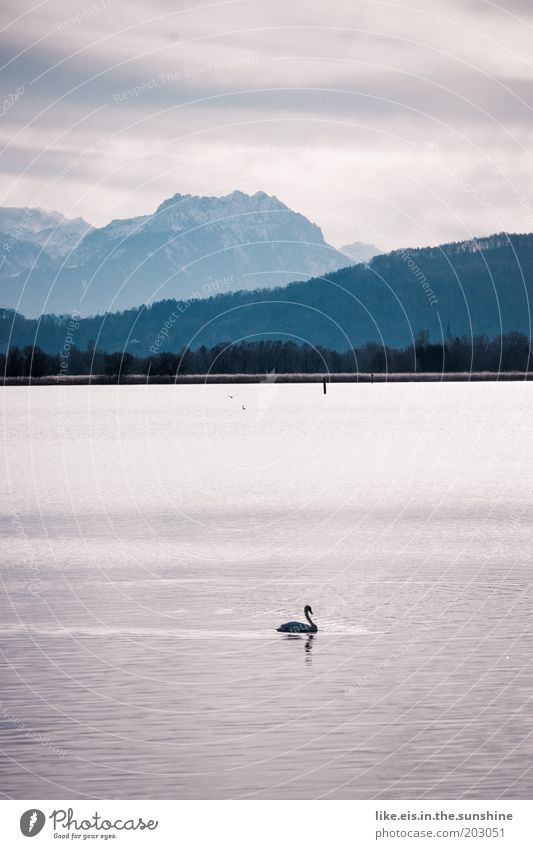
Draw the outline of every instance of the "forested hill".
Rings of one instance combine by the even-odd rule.
[[[392,347],[408,346],[419,331],[428,331],[430,339],[437,342],[444,338],[478,335],[493,337],[516,330],[531,336],[529,304],[533,301],[533,235],[501,235],[431,248],[402,250],[375,257],[370,264],[348,267],[322,277],[274,289],[224,293],[205,299],[186,301],[167,300],[118,313],[73,320],[68,317],[45,316],[38,320],[29,320],[8,310],[0,311],[0,345],[3,351],[9,344],[20,346],[34,344],[51,353],[63,350],[67,336],[70,343],[81,349],[89,345],[108,351],[126,350],[136,355],[211,346],[223,341],[266,338],[307,342],[340,351],[372,341]]]

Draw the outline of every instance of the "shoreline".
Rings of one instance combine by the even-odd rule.
[[[322,373],[306,374],[279,373],[273,376],[262,374],[196,374],[172,376],[168,375],[130,375],[123,377],[118,381],[116,377],[104,375],[52,375],[38,378],[18,377],[2,377],[0,384],[4,386],[66,386],[89,385],[137,385],[156,384],[197,385],[273,383],[324,383],[365,383],[448,382],[471,382],[528,381],[533,380],[533,372],[510,372],[422,372],[388,373],[338,373],[326,374]]]

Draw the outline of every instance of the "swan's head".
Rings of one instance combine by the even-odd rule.
[[[312,609],[310,605],[306,605],[304,609],[304,615],[308,613],[312,615],[314,615]]]

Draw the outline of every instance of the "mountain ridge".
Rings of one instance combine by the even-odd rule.
[[[4,255],[9,261],[9,254],[17,243],[27,243],[39,246],[44,257],[44,264],[49,259],[60,259],[65,256],[93,229],[91,225],[81,217],[69,218],[54,210],[46,210],[39,207],[0,207],[0,245]]]
[[[180,300],[167,299],[119,312],[87,318],[75,318],[72,344],[82,348],[92,343],[106,351],[126,351],[142,356],[167,350],[173,352],[245,339],[291,339],[342,351],[371,342],[384,348],[408,346],[420,331],[436,342],[444,338],[485,336],[492,338],[514,331],[531,336],[530,304],[533,300],[533,234],[501,234],[425,248],[407,248],[376,256],[369,264],[356,264],[315,278],[269,289],[219,293],[203,299]],[[52,315],[33,320],[0,309],[0,345],[37,343],[50,352],[61,350],[71,319]]]
[[[326,242],[319,226],[292,210],[276,197],[259,191],[252,195],[237,190],[219,197],[175,194],[163,201],[152,214],[125,219],[114,219],[103,227],[88,229],[85,235],[74,243],[74,233],[79,226],[71,223],[73,245],[69,251],[54,255],[44,247],[34,265],[28,268],[28,259],[17,269],[15,260],[20,247],[15,241],[5,253],[11,264],[9,277],[0,273],[0,306],[19,309],[28,315],[35,316],[45,312],[61,313],[76,310],[85,315],[111,310],[123,309],[169,297],[184,299],[204,294],[214,280],[227,279],[229,289],[254,289],[268,280],[269,287],[287,283],[297,277],[306,279],[346,265],[346,257]],[[63,236],[65,242],[67,223],[63,222]]]
[[[338,249],[356,264],[361,262],[364,263],[368,262],[375,256],[384,252],[374,244],[358,241],[344,245]]]

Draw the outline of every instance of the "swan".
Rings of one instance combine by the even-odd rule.
[[[316,624],[311,619],[309,614],[313,614],[312,608],[307,604],[304,609],[304,614],[309,624],[296,621],[291,621],[283,624],[277,628],[277,632],[300,633],[317,633],[318,629]]]

